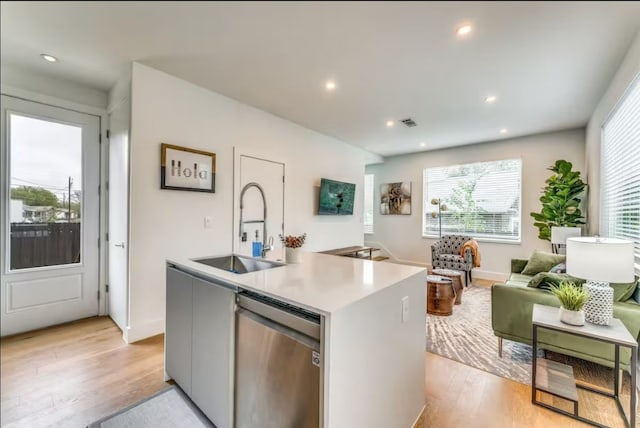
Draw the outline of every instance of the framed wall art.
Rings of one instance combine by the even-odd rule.
[[[397,183],[389,183],[381,184],[381,188],[380,193],[381,197],[380,206],[380,213],[383,215],[411,215],[411,182],[399,182]]]
[[[215,177],[216,157],[215,153],[208,152],[162,143],[161,146],[161,189],[179,190],[215,193]]]

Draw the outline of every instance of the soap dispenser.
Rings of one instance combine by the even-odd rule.
[[[259,233],[257,229],[255,232],[255,239],[253,243],[252,244],[252,256],[255,257],[261,257],[262,253],[262,244],[259,239]]]

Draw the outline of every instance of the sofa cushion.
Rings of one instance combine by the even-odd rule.
[[[528,284],[528,282],[520,281],[507,280],[504,284],[513,287],[517,287],[526,288]]]
[[[581,285],[586,281],[579,278],[573,277],[565,273],[541,272],[533,277],[528,283],[528,287],[536,288],[540,288],[548,290],[553,286],[559,286],[560,282],[565,281],[572,281],[577,285]]]
[[[533,277],[534,276],[520,274],[516,273],[512,273],[510,276],[509,281],[513,281],[524,282],[528,283]]]
[[[449,254],[441,254],[438,258],[438,259],[449,262],[463,263],[465,262],[464,258],[459,255]]]
[[[565,262],[566,256],[535,250],[522,272],[525,275],[535,275],[541,272],[547,272],[556,265],[560,263]]]

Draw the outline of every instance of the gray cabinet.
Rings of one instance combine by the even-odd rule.
[[[192,365],[192,339],[193,307],[193,292],[192,277],[187,274],[172,268],[167,268],[166,277],[166,315],[165,338],[165,371],[190,397],[191,393]]]
[[[173,268],[167,267],[167,314],[165,360],[166,372],[189,396],[210,420],[219,428],[231,428],[233,421],[233,391],[235,320],[235,291],[220,285],[197,278]]]

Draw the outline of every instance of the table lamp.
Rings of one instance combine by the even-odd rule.
[[[566,256],[567,274],[588,280],[584,286],[590,296],[584,308],[586,320],[594,324],[608,325],[613,316],[613,290],[608,283],[628,283],[634,281],[634,265],[633,242],[614,238],[588,237],[573,237],[566,240],[567,247]]]
[[[566,240],[571,237],[577,237],[581,236],[581,227],[565,227],[551,226],[551,236],[552,252],[558,254],[560,249],[566,247]]]

